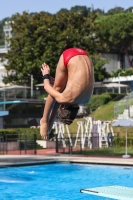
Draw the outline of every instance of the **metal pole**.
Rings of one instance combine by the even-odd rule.
[[[31,98],[33,98],[33,82],[34,78],[33,80],[33,75],[31,75]]]
[[[20,142],[19,146],[20,150],[20,155],[21,153],[21,133],[19,136]]]
[[[130,156],[129,154],[128,156],[127,148],[127,144],[128,146],[127,141],[127,136],[128,138],[127,134],[128,136],[127,130],[127,126],[126,128],[126,140],[125,151],[125,155],[121,156],[124,158],[129,158]]]
[[[56,153],[58,153],[58,134],[55,134],[56,138]]]
[[[34,134],[34,153],[35,155],[37,153],[36,148],[37,150],[36,145],[36,134]]]
[[[5,139],[6,149],[6,155],[8,152],[8,145],[7,147],[8,143],[7,134],[5,136],[6,141]]]
[[[6,96],[6,90],[4,85],[4,91],[3,89],[4,97],[4,112],[6,109],[6,104],[5,106]]]
[[[3,137],[2,138],[3,150],[3,155],[4,153],[4,141],[5,143],[4,138],[4,134],[2,134]]]
[[[72,144],[69,143],[69,154],[72,155]]]
[[[24,145],[25,155],[27,151],[27,137],[25,136],[24,141]]]
[[[120,81],[120,75],[121,73],[125,73],[125,71],[122,71],[118,73],[119,85],[119,94],[121,94],[121,90]]]
[[[127,127],[126,130],[126,150],[125,148],[126,154],[124,155],[127,155]]]
[[[120,83],[120,73],[118,73],[119,85],[119,89],[118,93],[121,94],[121,90]]]

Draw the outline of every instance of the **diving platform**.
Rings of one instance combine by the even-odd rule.
[[[133,188],[121,186],[113,185],[115,186],[110,186],[98,187],[85,189],[81,189],[80,191],[81,193],[85,193],[93,195],[105,197],[110,198],[117,200],[131,200],[131,199],[133,200]]]

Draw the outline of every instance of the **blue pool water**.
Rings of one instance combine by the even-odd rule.
[[[0,168],[0,199],[3,200],[63,200],[106,200],[110,198],[101,197],[82,193],[80,193],[80,189],[86,188],[115,185],[130,187],[133,187],[133,168],[119,167],[102,166],[90,165],[66,164],[51,164],[47,165],[43,165],[22,167],[8,168]]]

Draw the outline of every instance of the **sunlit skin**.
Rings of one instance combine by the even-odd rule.
[[[49,94],[46,100],[42,119],[40,121],[40,132],[41,136],[45,139],[50,132],[57,114],[57,110],[60,104],[87,104],[89,101],[91,97],[93,91],[94,81],[93,66],[91,61],[89,57],[85,55],[77,55],[71,58],[68,63],[67,67],[64,66],[63,58],[62,54],[57,65],[54,84],[52,88],[50,81],[49,79],[45,79],[44,82],[44,88],[47,92]],[[43,63],[41,69],[42,75],[49,74],[50,74],[50,67],[45,63]]]

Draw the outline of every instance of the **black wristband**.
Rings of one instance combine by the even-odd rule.
[[[48,74],[46,74],[43,76],[42,77],[43,80],[48,79],[50,79],[50,75]]]

